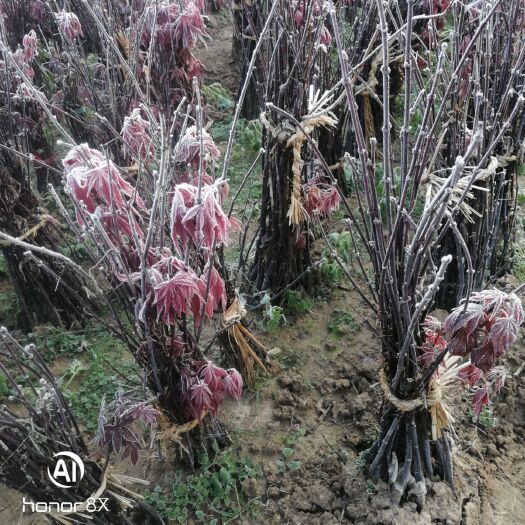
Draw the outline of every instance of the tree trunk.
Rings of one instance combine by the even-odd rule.
[[[39,262],[26,253],[26,249],[2,243],[1,248],[19,303],[21,313],[17,323],[29,330],[38,323],[51,323],[57,326],[70,326],[76,322],[82,323],[85,303],[89,301],[82,287],[82,281],[65,265],[50,257],[41,257]],[[37,198],[31,189],[28,177],[18,162],[9,163],[3,162],[0,166],[0,230],[29,243],[46,247],[54,251],[61,251],[64,241],[58,222],[48,214],[45,208],[41,207]]]

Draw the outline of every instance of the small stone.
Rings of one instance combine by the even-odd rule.
[[[267,495],[269,498],[276,499],[280,497],[281,496],[281,492],[279,488],[276,486],[270,486],[267,491]]]
[[[276,476],[278,473],[278,466],[273,462],[272,462],[265,465],[264,470],[267,480],[268,484],[272,482],[272,476]]]
[[[324,347],[327,351],[332,352],[336,350],[337,350],[337,346],[334,342],[330,341],[328,341],[324,343]]]
[[[506,445],[507,439],[502,435],[497,435],[496,438],[496,443],[498,447],[503,447]]]
[[[207,19],[206,26],[210,28],[216,28],[218,27],[218,23],[216,17],[212,15],[207,15]]]
[[[304,389],[304,384],[303,379],[299,374],[290,372],[290,373],[283,375],[279,377],[278,381],[281,387],[285,388],[297,394],[302,392]]]
[[[371,401],[370,395],[366,392],[364,392],[353,398],[350,401],[350,408],[352,413],[355,414],[362,412],[368,409],[370,405]]]
[[[289,406],[283,406],[281,407],[275,411],[275,419],[279,421],[288,421],[292,420],[293,417],[294,419],[295,412],[293,407]]]
[[[350,519],[355,523],[362,523],[363,512],[363,508],[361,504],[351,504],[346,507],[346,517]]]
[[[322,486],[315,486],[311,491],[311,499],[312,503],[319,507],[320,509],[325,510],[329,508],[330,504],[334,498],[334,494],[326,487]]]
[[[497,444],[491,443],[487,445],[486,450],[486,455],[490,457],[497,457],[501,454],[500,453],[496,445]]]
[[[275,401],[276,401],[278,405],[285,406],[294,406],[295,402],[294,397],[290,391],[286,390],[279,390],[275,395]]]
[[[464,525],[476,525],[480,523],[480,503],[478,498],[474,498],[469,501],[464,505],[463,510],[463,514],[465,522]]]
[[[340,389],[347,389],[349,388],[351,383],[350,382],[348,379],[337,379],[339,380],[334,380],[333,384],[335,389],[339,390]]]
[[[246,495],[251,498],[256,497],[261,495],[262,491],[262,485],[261,480],[257,480],[253,478],[247,478],[243,483],[243,490]]]

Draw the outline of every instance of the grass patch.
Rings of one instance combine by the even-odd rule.
[[[77,358],[88,346],[87,338],[91,334],[90,330],[86,331],[69,331],[59,328],[50,326],[44,328],[41,332],[28,334],[27,339],[27,343],[33,343],[46,361],[50,361],[60,357],[66,357]]]
[[[129,389],[131,381],[138,385],[140,380],[138,368],[131,358],[127,350],[121,342],[107,335],[99,335],[90,341],[86,349],[87,355],[81,360],[74,360],[67,369],[62,379],[65,384],[64,394],[70,401],[72,410],[79,422],[83,424],[87,431],[93,433],[97,427],[100,404],[104,396],[109,399],[120,389]]]
[[[20,313],[20,309],[16,293],[10,290],[8,291],[4,291],[1,293],[0,308],[0,324],[13,328],[17,325],[17,321]]]
[[[234,143],[227,177],[230,181],[231,187],[235,189],[239,186],[258,155],[261,147],[261,124],[259,120],[250,121],[240,118],[236,130]],[[224,144],[228,142],[233,118],[234,102],[230,99],[228,91],[218,83],[214,83],[203,88],[208,103],[216,114],[215,121],[209,130],[212,137],[217,144]],[[262,183],[260,176],[260,166],[255,168],[254,172],[239,195],[239,203],[244,203],[249,200],[257,198],[260,194]],[[222,164],[218,163],[218,173],[222,173]],[[231,201],[226,198],[226,209]]]
[[[30,333],[22,344],[33,343],[53,371],[72,410],[79,423],[90,433],[95,432],[97,427],[100,404],[104,396],[111,399],[119,389],[129,389],[140,384],[139,371],[128,350],[122,342],[98,327],[89,327],[84,331],[73,332],[53,327],[45,327],[41,333]],[[26,377],[16,377],[17,382],[23,386],[28,382]],[[0,397],[3,390],[0,385]]]

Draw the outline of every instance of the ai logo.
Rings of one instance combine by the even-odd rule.
[[[63,488],[70,488],[82,480],[85,471],[82,459],[75,453],[69,451],[65,451],[54,454],[54,458],[59,458],[56,463],[53,474],[48,466],[48,475],[50,480],[55,486]]]

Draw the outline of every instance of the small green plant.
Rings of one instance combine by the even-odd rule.
[[[204,85],[202,89],[205,96],[207,100],[208,104],[220,110],[226,110],[231,109],[234,105],[230,97],[228,92],[220,83],[216,82],[209,85]]]
[[[351,237],[349,231],[344,231],[342,232],[333,232],[327,236],[333,251],[326,249],[323,251],[322,258],[322,263],[321,270],[322,274],[328,283],[336,283],[340,282],[343,276],[343,271],[341,268],[340,263],[347,267],[351,259]],[[334,251],[339,259],[339,263],[332,252]]]
[[[525,218],[522,218],[521,223],[521,228],[517,228],[515,241],[513,246],[512,265],[512,272],[518,281],[522,283],[525,279],[525,250],[523,247],[523,241],[525,237]],[[520,201],[521,199],[525,204],[525,195],[518,194],[518,203],[523,206]]]
[[[335,310],[331,312],[329,320],[327,326],[329,332],[336,336],[341,336],[354,333],[358,331],[359,327],[351,313],[339,310]]]
[[[263,316],[262,320],[259,322],[259,326],[265,331],[272,332],[282,325],[286,323],[286,318],[284,314],[284,308],[271,304],[271,300],[269,295],[266,293],[261,301],[261,304],[264,305]]]
[[[87,259],[88,253],[84,244],[77,242],[73,241],[64,246],[63,251],[64,255],[68,257],[73,258],[76,260],[80,260]]]
[[[369,480],[368,482],[367,480],[367,494],[372,495],[377,495],[378,493],[378,491],[374,484]]]
[[[301,465],[300,461],[292,458],[294,454],[294,449],[287,447],[282,447],[282,458],[276,461],[279,473],[283,473],[289,470],[294,471],[299,470]]]
[[[286,370],[296,367],[301,361],[301,359],[299,355],[295,353],[287,353],[289,354],[283,356],[280,360],[281,367]]]
[[[357,469],[362,472],[365,472],[368,464],[368,450],[364,450],[359,453],[359,455],[355,458],[354,463],[354,464]]]
[[[16,293],[12,291],[3,291],[1,295],[2,297],[0,303],[0,323],[10,326],[16,324],[16,320],[20,313],[20,309]]]
[[[482,427],[486,429],[491,429],[496,427],[498,423],[497,419],[493,413],[493,408],[491,404],[485,406],[481,412],[477,420],[478,424]]]
[[[286,307],[286,311],[296,315],[302,315],[310,311],[312,304],[310,300],[306,299],[300,291],[292,290],[288,290],[287,295]]]
[[[285,444],[290,447],[294,447],[306,434],[306,430],[302,427],[298,427],[295,431],[290,434],[286,439]]]
[[[165,518],[178,523],[188,523],[192,517],[198,523],[213,525],[220,523],[228,523],[235,520],[250,520],[256,516],[259,505],[259,498],[250,498],[244,493],[243,485],[246,480],[254,479],[261,475],[261,469],[248,458],[239,454],[232,449],[219,453],[216,443],[213,448],[216,455],[211,462],[206,453],[199,457],[201,471],[195,474],[184,477],[179,471],[175,476],[166,490],[158,486],[152,491],[146,494],[146,501],[150,504]]]
[[[257,154],[261,147],[261,139],[262,125],[259,120],[254,120],[250,121],[244,121],[242,126],[240,128],[238,136],[237,143],[242,149],[245,152],[252,154]]]
[[[73,380],[82,372],[89,369],[85,366],[84,366],[82,362],[78,359],[74,359],[70,364],[67,369],[64,377],[69,377],[68,381],[65,383],[63,388],[67,389]]]
[[[8,396],[10,391],[6,380],[4,374],[0,375],[0,399],[4,398]]]
[[[66,370],[62,379],[66,383],[63,387],[64,394],[70,402],[73,413],[84,426],[88,432],[94,432],[97,427],[100,404],[104,395],[108,398],[113,397],[118,389],[128,389],[131,382],[139,383],[138,371],[134,362],[124,359],[127,355],[124,348],[120,342],[111,337],[99,335],[94,337],[86,347],[86,355],[79,359],[75,359]],[[111,363],[119,363],[114,368]]]
[[[52,327],[46,327],[45,331],[39,334],[33,333],[28,334],[28,342],[33,343],[40,349],[40,352],[47,361],[58,357],[76,357],[84,351],[87,344],[86,339],[86,335],[83,331],[78,333],[67,331],[62,328]]]
[[[296,459],[292,459],[295,453],[295,447],[298,442],[306,433],[305,428],[300,427],[285,439],[284,445],[281,450],[282,457],[275,461],[279,472],[282,473],[289,471],[296,471],[300,469],[301,465],[300,461]]]
[[[0,254],[0,276],[3,277],[7,276],[8,273],[7,264],[2,254]]]

